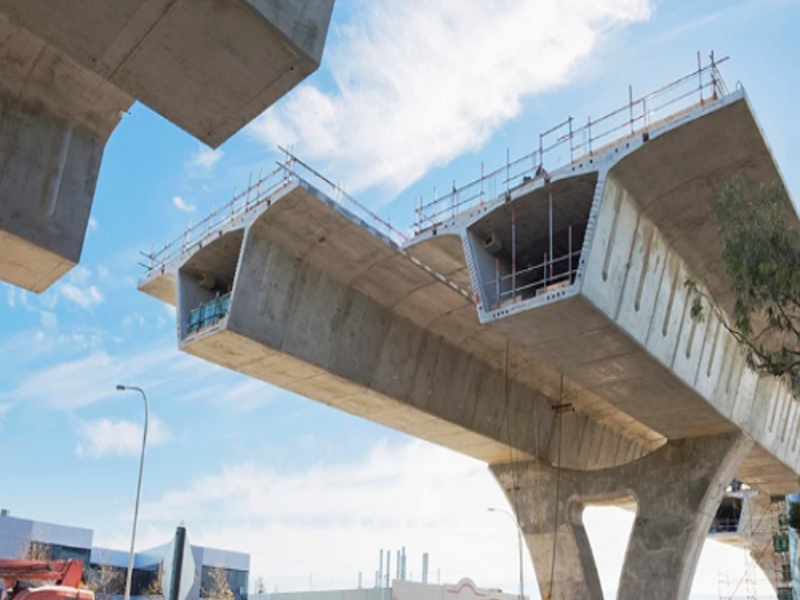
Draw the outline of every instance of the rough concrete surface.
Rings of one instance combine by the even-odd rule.
[[[105,143],[122,115],[136,98],[207,144],[216,147],[276,101],[319,66],[334,0],[81,0],[0,0],[0,161],[0,279],[38,293],[46,289],[79,262]]]
[[[182,350],[363,417],[489,462],[499,474],[520,471],[530,479],[533,464],[551,489],[554,462],[565,470],[565,513],[587,502],[636,503],[638,515],[621,584],[621,598],[686,598],[697,556],[724,489],[734,476],[765,494],[796,491],[800,464],[800,407],[781,383],[750,372],[734,341],[712,317],[700,323],[690,318],[684,281],[696,277],[724,312],[730,302],[711,234],[710,204],[716,184],[743,169],[752,180],[779,176],[743,91],[705,104],[547,176],[524,182],[503,196],[457,215],[400,247],[304,181],[296,181],[253,210],[169,264],[150,273],[139,288],[177,305],[181,324],[204,297],[198,286],[211,273],[233,283],[228,315],[209,329],[178,338]],[[554,228],[577,243],[575,273],[563,284],[492,302],[498,272],[508,272],[507,228],[513,207],[520,226],[520,258],[534,262],[545,247],[542,200],[567,198],[554,217]],[[579,518],[568,523],[558,552],[564,572],[557,575],[571,597],[599,597],[592,557],[583,551]],[[534,549],[535,531],[526,526],[531,551],[541,583],[550,563]],[[553,406],[566,403],[576,410],[563,413],[557,427]],[[552,251],[564,251],[563,239]]]
[[[496,465],[492,468],[512,507],[516,507],[517,516],[533,560],[542,597],[552,591],[552,600],[572,600],[578,598],[601,600],[603,596],[591,546],[582,521],[582,510],[589,505],[632,502],[636,504],[636,516],[628,543],[617,594],[618,600],[685,600],[689,594],[697,562],[710,525],[727,487],[753,443],[739,434],[718,437],[673,440],[642,459],[614,468],[597,471],[558,470],[549,465],[530,462]],[[553,564],[553,544],[556,548],[554,569]]]

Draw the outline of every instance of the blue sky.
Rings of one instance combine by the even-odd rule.
[[[188,221],[196,222],[246,185],[249,174],[273,168],[276,143],[293,144],[295,152],[394,223],[406,228],[413,220],[414,196],[476,178],[483,160],[490,169],[536,148],[539,132],[573,114],[579,121],[625,104],[630,84],[637,96],[695,69],[697,51],[732,57],[721,70],[730,88],[740,81],[746,88],[790,190],[798,197],[800,149],[796,56],[800,55],[800,4],[794,0],[720,1],[595,0],[484,1],[338,0],[322,69],[254,123],[214,152],[137,102],[124,117],[106,147],[81,265],[40,297],[5,286],[0,289],[0,452],[5,457],[0,502],[16,515],[95,528],[98,542],[124,547],[129,530],[142,411],[139,397],[113,391],[117,381],[144,386],[150,394],[153,425],[146,466],[140,547],[162,543],[180,520],[186,520],[192,540],[252,552],[254,575],[262,575],[269,589],[303,589],[312,570],[316,588],[354,585],[360,570],[371,584],[379,548],[408,547],[413,572],[423,550],[431,551],[431,570],[449,582],[469,574],[480,584],[516,589],[515,539],[512,525],[484,508],[505,503],[484,465],[176,352],[174,313],[136,290],[139,254],[179,235]],[[591,533],[610,548],[598,558],[607,587],[613,587],[631,515],[597,508],[588,517]],[[742,554],[707,543],[693,597],[716,597],[719,568],[738,581],[745,565]]]

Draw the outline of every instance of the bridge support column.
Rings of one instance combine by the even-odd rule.
[[[620,505],[636,502],[636,517],[628,544],[617,596],[619,600],[685,600],[689,594],[697,562],[707,533],[725,490],[752,446],[751,441],[737,434],[733,435],[671,441],[642,459],[614,468],[592,471],[558,470],[551,466],[533,461],[492,465],[492,470],[517,513],[534,565],[542,598],[552,591],[552,600],[603,599],[592,549],[582,521],[583,508],[588,505]]]

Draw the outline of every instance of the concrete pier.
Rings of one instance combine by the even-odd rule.
[[[507,184],[507,190],[487,199],[480,181],[481,199],[457,211],[454,198],[445,215],[427,224],[411,240],[403,241],[341,193],[288,167],[283,180],[246,207],[232,207],[229,221],[155,261],[139,289],[177,306],[181,350],[357,415],[489,462],[517,506],[543,591],[549,586],[547,549],[558,528],[557,585],[567,597],[599,598],[592,557],[586,552],[575,507],[596,502],[636,504],[637,519],[620,587],[622,598],[686,599],[697,557],[726,485],[734,476],[764,496],[797,491],[800,466],[800,406],[783,383],[751,372],[737,344],[714,317],[692,320],[685,280],[694,278],[723,312],[731,307],[710,207],[718,184],[738,173],[752,183],[780,178],[744,90],[705,99],[549,173],[542,167]],[[531,510],[535,486],[549,490],[548,513],[537,521]],[[553,475],[561,472],[564,496],[556,503]],[[518,484],[509,486],[508,473],[519,474]],[[555,521],[555,506],[569,519]]]
[[[4,41],[0,50],[0,279],[35,292],[43,291],[79,262],[105,143],[122,115],[136,98],[208,145],[218,146],[319,67],[334,0],[127,0],[123,2],[52,0],[0,0],[0,35]]]
[[[518,506],[518,518],[532,557],[542,598],[552,592],[551,600],[570,600],[576,598],[602,600],[603,596],[591,546],[580,516],[586,506],[630,503],[635,506],[636,517],[628,544],[617,596],[618,600],[638,600],[642,598],[687,598],[704,541],[726,488],[751,448],[753,442],[737,434],[707,438],[692,438],[671,441],[646,457],[615,468],[591,471],[562,470],[560,474],[551,465],[528,462],[493,465],[492,469],[512,506]],[[557,500],[552,493],[558,484],[561,489]]]

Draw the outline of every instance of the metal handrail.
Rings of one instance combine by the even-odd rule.
[[[232,223],[240,217],[273,200],[289,185],[301,181],[313,186],[318,185],[329,189],[334,201],[346,207],[359,217],[379,230],[396,244],[401,245],[408,241],[408,236],[374,213],[347,193],[339,186],[299,159],[288,150],[279,148],[285,157],[285,161],[277,163],[277,167],[264,177],[260,174],[256,182],[250,181],[247,188],[242,192],[234,195],[232,199],[220,209],[214,210],[204,219],[195,225],[188,224],[183,234],[163,246],[160,250],[148,253],[140,252],[148,262],[139,264],[146,269],[146,276],[157,271],[163,271],[167,264],[193,252],[216,234],[221,227]]]
[[[526,269],[516,271],[499,277],[499,281],[502,282],[513,279],[515,276],[518,277],[534,270],[549,266],[551,267],[555,264],[570,259],[570,253],[568,253],[556,258],[525,268]],[[579,249],[572,252],[571,255],[573,258],[578,257],[581,255],[582,250]],[[497,283],[498,278],[487,281],[487,284],[492,284]]]
[[[717,66],[727,61],[728,57],[717,60],[712,52],[709,65],[702,66],[698,57],[698,69],[634,100],[631,87],[628,103],[594,120],[590,118],[584,126],[573,128],[573,116],[539,134],[539,148],[513,161],[507,159],[506,164],[478,178],[459,188],[454,183],[452,193],[425,202],[420,199],[415,208],[415,236],[436,227],[448,218],[453,218],[468,206],[484,203],[487,195],[486,188],[493,185],[496,191],[499,176],[505,173],[506,177],[498,182],[508,191],[512,182],[522,180],[532,173],[533,180],[547,175],[543,160],[556,149],[568,145],[570,165],[595,155],[600,150],[592,144],[606,138],[613,137],[612,141],[602,148],[615,144],[639,132],[645,132],[654,126],[651,116],[697,94],[699,101],[667,115],[659,123],[680,113],[719,99],[727,95],[728,89]],[[689,90],[654,106],[651,101],[682,89],[696,79],[698,83]],[[512,171],[519,165],[530,161],[531,167],[512,175]],[[631,130],[622,135],[612,136],[624,129]],[[626,113],[627,118],[619,122],[614,121]],[[553,134],[556,139],[551,143],[545,143]],[[576,151],[584,152],[576,157]]]

